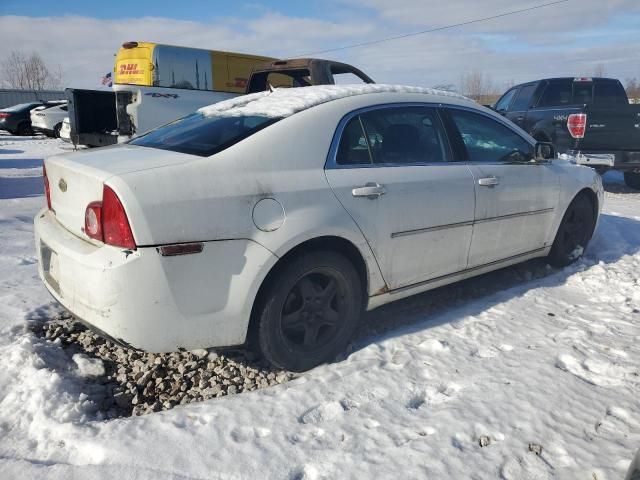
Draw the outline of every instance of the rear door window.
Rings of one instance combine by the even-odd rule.
[[[359,116],[355,116],[346,125],[342,133],[336,157],[336,163],[339,165],[370,165],[372,162],[369,147],[364,130]]]
[[[215,116],[207,116],[200,113],[195,113],[188,116],[152,130],[146,134],[133,139],[128,143],[135,145],[172,151],[201,156],[211,156],[237,143],[281,119],[277,118],[254,116],[237,116],[233,117]]]
[[[573,82],[570,78],[566,80],[555,80],[549,81],[544,91],[538,104],[538,107],[550,107],[568,105],[572,103],[572,87]]]
[[[448,161],[448,145],[436,108],[417,106],[407,106],[404,107],[383,108],[361,114],[362,123],[367,136],[374,164],[409,164],[443,162]]]
[[[510,110],[511,111],[524,111],[529,109],[532,97],[537,85],[537,84],[524,85],[526,86],[521,87]]]

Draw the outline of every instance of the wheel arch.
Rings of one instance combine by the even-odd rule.
[[[578,192],[573,196],[572,202],[576,198],[581,195],[585,196],[590,200],[593,212],[594,224],[594,228],[598,218],[598,214],[600,206],[597,194],[589,187],[585,187]]]
[[[266,288],[284,266],[300,255],[310,251],[329,250],[341,253],[353,264],[361,280],[363,309],[366,309],[369,286],[369,268],[363,254],[355,244],[346,238],[334,235],[324,235],[305,240],[295,245],[279,258],[262,280],[253,301],[247,332],[247,340],[252,344],[255,340],[256,328],[258,319],[259,309],[263,301]]]

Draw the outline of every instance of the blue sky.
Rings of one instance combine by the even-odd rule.
[[[38,51],[48,63],[61,66],[66,86],[94,86],[101,76],[112,68],[113,55],[124,41],[142,40],[205,48],[245,52],[280,57],[337,47],[466,21],[541,4],[546,0],[355,0],[244,2],[227,2],[196,0],[160,1],[0,0],[0,60],[18,46],[24,51]],[[322,57],[353,63],[381,82],[412,84],[423,86],[458,84],[462,75],[479,70],[500,90],[508,84],[550,76],[591,75],[601,64],[607,75],[623,79],[640,76],[640,50],[637,46],[640,32],[640,0],[569,0],[561,4],[484,22],[367,47],[324,53]]]
[[[229,2],[198,0],[164,1],[152,0],[121,1],[69,0],[59,1],[43,0],[2,0],[0,7],[0,14],[20,15],[36,17],[74,15],[87,16],[103,19],[116,19],[125,16],[153,16],[202,21],[212,20],[218,17],[232,17],[249,18],[267,11],[277,11],[292,16],[305,16],[324,17],[327,13],[326,5],[322,2],[298,1],[288,0],[269,2]]]

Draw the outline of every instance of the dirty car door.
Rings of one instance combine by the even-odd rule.
[[[473,178],[467,166],[450,162],[450,149],[436,107],[409,105],[375,108],[353,113],[342,120],[333,142],[326,169],[327,179],[336,196],[352,217],[370,244],[389,288],[395,289],[466,269],[474,214],[474,193]]]

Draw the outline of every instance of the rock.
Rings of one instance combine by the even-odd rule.
[[[132,399],[133,401],[134,396],[129,393],[126,393],[122,392],[124,393],[119,393],[114,396],[114,400],[117,406],[124,409],[127,409],[131,407]]]
[[[534,443],[529,443],[528,448],[530,452],[534,453],[539,456],[542,452],[543,451],[543,447],[541,445]]]
[[[491,441],[490,437],[486,436],[487,435],[482,435],[481,437],[480,435],[478,442],[480,447],[485,447],[490,445]]]

